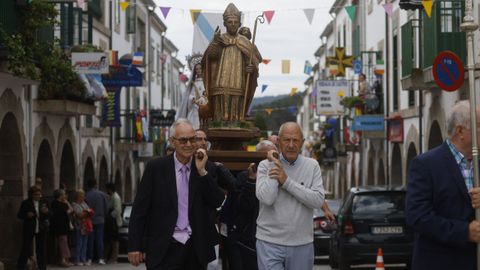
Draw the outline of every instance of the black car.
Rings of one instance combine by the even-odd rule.
[[[122,205],[122,218],[123,222],[122,227],[119,228],[119,253],[122,254],[127,254],[128,252],[128,229],[130,216],[132,209],[132,205],[131,203],[127,203]]]
[[[314,235],[314,240],[315,256],[323,256],[329,254],[329,247],[330,239],[332,234],[336,228],[336,222],[332,223],[327,220],[323,211],[315,208],[313,217]],[[336,214],[341,204],[341,200],[325,200],[328,206],[332,213]]]
[[[333,233],[330,244],[330,265],[333,269],[339,267],[341,270],[350,269],[350,265],[357,264],[375,264],[378,249],[382,248],[384,262],[397,264],[404,263],[409,267],[411,260],[413,241],[413,231],[406,226],[405,213],[405,200],[406,192],[404,188],[400,187],[357,187],[351,189],[345,198],[343,203],[338,213],[338,229]]]

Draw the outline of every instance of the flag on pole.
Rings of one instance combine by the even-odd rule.
[[[299,88],[292,88],[290,94],[290,96],[293,96],[297,93],[298,89]]]
[[[289,74],[290,72],[290,60],[282,60],[282,74]]]
[[[275,12],[274,10],[268,10],[270,11],[264,11],[263,14],[266,18],[269,25],[270,24]]]
[[[269,115],[272,113],[273,109],[271,108],[266,108],[265,110],[268,114]]]
[[[121,10],[124,11],[127,9],[130,4],[129,2],[121,1],[123,2],[119,2]]]
[[[422,4],[428,17],[431,18],[431,13],[433,4],[433,0],[422,0]]]
[[[203,54],[207,48],[209,44],[213,39],[214,33],[217,26],[222,33],[227,32],[223,24],[223,17],[222,13],[216,13],[202,12],[197,15],[194,25],[193,38],[192,50],[192,54]]]
[[[305,16],[306,16],[309,23],[311,25],[313,20],[315,9],[311,8],[309,9],[304,9]]]
[[[171,8],[172,7],[160,7],[160,9],[165,19],[166,19]]]
[[[312,67],[313,68],[311,63],[309,62],[311,61],[306,60],[305,63],[304,68],[304,72],[305,74],[310,75],[312,71]]]
[[[198,17],[201,12],[201,9],[190,9],[190,13],[193,25],[194,24],[195,24]]]
[[[345,9],[351,20],[352,21],[356,20],[355,19],[356,9],[356,5],[353,5],[345,7]]]
[[[375,68],[374,73],[378,75],[383,75],[385,70],[385,67],[384,60],[378,60],[377,59]]]
[[[269,85],[263,84],[262,87],[261,93],[264,93],[266,90],[268,86]]]
[[[138,66],[142,66],[143,64],[144,57],[144,53],[142,52],[135,52],[132,59],[132,65]]]
[[[262,63],[266,65],[270,63],[271,61],[271,59],[262,59]]]
[[[113,66],[117,66],[119,65],[118,60],[118,51],[114,50],[110,50],[109,53],[109,65]]]
[[[387,16],[391,17],[393,13],[393,3],[385,3],[387,4],[383,4],[383,6],[385,10],[385,12],[389,15]]]

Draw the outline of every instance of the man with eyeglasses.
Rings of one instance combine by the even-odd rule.
[[[303,133],[299,125],[294,122],[286,122],[279,128],[279,156],[275,150],[270,150],[267,155],[268,159],[261,162],[258,167],[256,186],[256,195],[259,200],[259,214],[257,219],[256,244],[258,268],[262,270],[272,269],[301,270],[312,270],[314,260],[313,233],[313,225],[312,221],[313,209],[321,208],[324,201],[324,191],[320,167],[317,161],[299,154],[304,141]]]
[[[171,155],[152,160],[147,164],[133,205],[129,226],[129,250],[128,257],[133,266],[137,266],[146,258],[146,269],[206,269],[207,263],[215,259],[214,247],[218,242],[218,235],[209,213],[221,206],[225,195],[205,168],[208,158],[205,149],[197,149],[197,138],[191,123],[185,119],[179,119],[172,125],[170,141],[176,151]]]

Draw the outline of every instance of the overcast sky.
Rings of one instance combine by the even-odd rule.
[[[309,77],[303,73],[304,61],[308,60],[315,65],[314,53],[320,45],[319,37],[324,28],[332,18],[328,12],[335,0],[239,0],[235,1],[213,0],[200,1],[196,0],[155,0],[158,6],[172,7],[168,16],[164,21],[167,26],[166,36],[179,48],[178,58],[185,63],[185,56],[191,54],[193,37],[193,27],[189,9],[199,9],[210,12],[216,11],[222,13],[230,2],[233,2],[244,15],[242,24],[253,29],[254,18],[266,10],[276,10],[270,25],[266,22],[258,27],[256,39],[256,44],[264,59],[273,59],[268,65],[261,64],[256,97],[283,94],[288,94],[293,87],[297,87],[299,92],[305,89],[303,82]],[[281,62],[284,58],[291,60],[291,71],[289,75],[281,74]],[[315,8],[315,13],[311,26],[302,9]],[[261,87],[264,83],[268,85],[267,90],[261,95]],[[157,8],[156,11],[163,20],[160,10]]]

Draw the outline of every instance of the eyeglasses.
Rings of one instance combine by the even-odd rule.
[[[181,144],[187,144],[187,142],[190,142],[192,144],[196,143],[197,139],[197,137],[195,136],[191,137],[183,137],[179,138],[173,137],[172,138],[176,140]]]
[[[196,140],[199,141],[208,141],[207,138],[203,137],[197,137]]]

